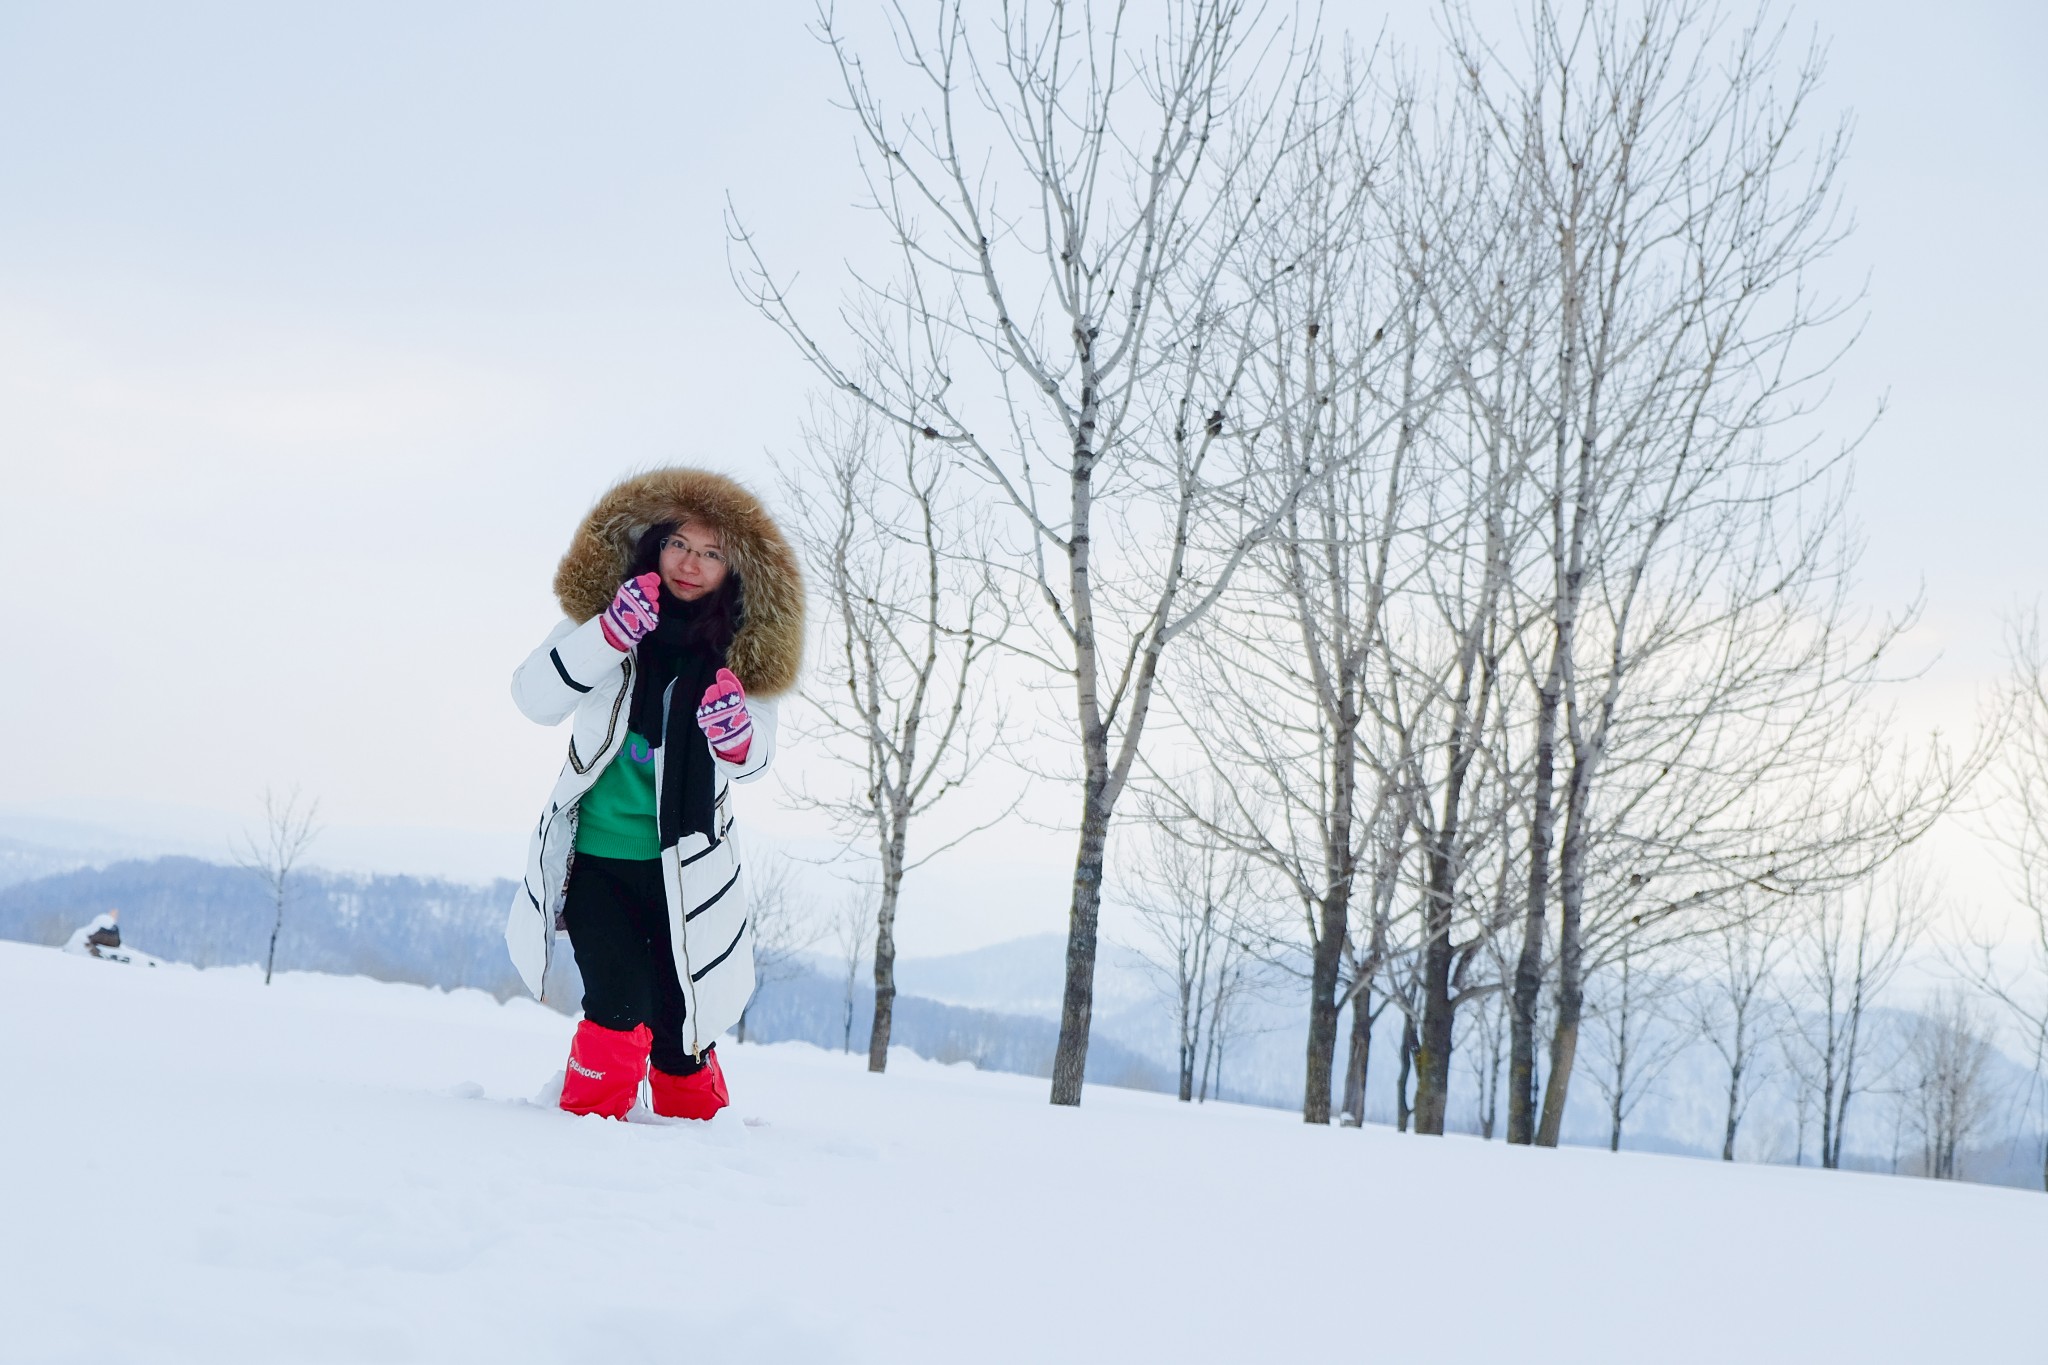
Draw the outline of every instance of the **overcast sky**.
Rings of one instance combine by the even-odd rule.
[[[728,470],[773,496],[769,453],[791,449],[809,377],[781,337],[745,306],[728,280],[723,215],[728,194],[822,309],[834,301],[848,244],[870,239],[826,54],[805,32],[806,4],[132,4],[0,3],[0,637],[1,811],[91,821],[154,838],[216,839],[255,812],[266,784],[299,785],[322,799],[331,864],[515,876],[523,832],[558,765],[563,737],[518,717],[506,695],[509,671],[556,618],[547,580],[571,530],[594,495],[630,468],[679,460]],[[1833,41],[1826,101],[1857,123],[1846,189],[1859,224],[1838,268],[1869,283],[1869,328],[1839,375],[1829,412],[1847,433],[1888,394],[1889,411],[1859,455],[1856,506],[1868,538],[1863,595],[1876,608],[1926,595],[1916,657],[1934,662],[1906,700],[1915,719],[1967,727],[1973,695],[1996,667],[2000,615],[2043,591],[2048,464],[2042,419],[2048,206],[2048,7],[2027,3],[1873,4],[1831,0],[1792,11]],[[928,952],[1063,926],[1067,837],[1012,828],[954,853],[909,893],[905,949]],[[1332,26],[1430,44],[1426,7],[1330,4]],[[757,786],[748,820],[799,847],[821,831]],[[1942,845],[1967,895],[1993,895],[1960,841]]]

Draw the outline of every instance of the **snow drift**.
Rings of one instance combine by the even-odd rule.
[[[2039,1352],[2039,1271],[2048,1261],[2048,1206],[2025,1192],[1836,1173],[1304,1127],[1283,1113],[1093,1088],[1081,1110],[1052,1110],[1042,1082],[901,1058],[875,1078],[854,1059],[800,1045],[722,1046],[736,1105],[708,1125],[574,1119],[531,1102],[560,1064],[572,1021],[523,999],[291,973],[266,990],[250,969],[134,971],[45,948],[0,942],[0,1032],[10,1063],[0,1227],[7,1358],[28,1361],[395,1361],[1186,1362],[1372,1358],[1605,1362],[2010,1360]]]

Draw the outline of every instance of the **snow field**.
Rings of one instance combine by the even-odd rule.
[[[2034,1361],[2047,1349],[2048,1202],[2014,1190],[1581,1150],[1531,1151],[1464,1139],[1306,1128],[1287,1114],[1093,1087],[1079,1111],[1048,1107],[1044,1082],[895,1057],[887,1077],[806,1045],[721,1046],[736,1106],[711,1124],[578,1120],[533,1102],[560,1067],[572,1022],[531,1003],[343,978],[285,973],[267,990],[253,970],[138,969],[0,942],[0,1034],[9,1078],[0,1117],[0,1359],[25,1362],[694,1361],[713,1362],[1248,1362],[1338,1357],[1530,1362]]]

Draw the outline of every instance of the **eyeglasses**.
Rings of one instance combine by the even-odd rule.
[[[680,538],[675,536],[664,537],[659,547],[662,552],[673,550],[685,556],[694,556],[701,562],[725,563],[725,557],[720,549],[696,549]]]

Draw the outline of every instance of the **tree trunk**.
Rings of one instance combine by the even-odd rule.
[[[1425,900],[1421,1013],[1417,1055],[1416,1132],[1441,1136],[1445,1131],[1454,1039],[1455,1006],[1451,979],[1454,950],[1451,942],[1455,887],[1455,848],[1464,764],[1454,753],[1452,773],[1446,796],[1446,817],[1429,850],[1429,872]]]
[[[1595,754],[1581,751],[1576,754],[1566,798],[1566,819],[1559,861],[1560,932],[1558,944],[1557,1018],[1537,1143],[1544,1146],[1558,1145],[1583,1013],[1583,953],[1582,930],[1585,881],[1586,829]]]
[[[1409,1085],[1417,1043],[1416,1031],[1413,1013],[1404,1013],[1397,1082],[1397,1131],[1408,1132],[1412,1112],[1409,1096]]]
[[[1452,953],[1449,937],[1448,915],[1437,910],[1432,896],[1432,908],[1425,921],[1429,939],[1425,942],[1421,991],[1421,1019],[1415,1051],[1416,1081],[1414,1124],[1418,1134],[1443,1135],[1446,1122],[1454,1016],[1450,987]]]
[[[1721,1158],[1725,1162],[1733,1162],[1739,1120],[1738,1105],[1742,1068],[1738,1060],[1731,1068],[1724,1133],[1724,1141]]]
[[[1725,1120],[1722,1161],[1732,1163],[1740,1118],[1740,1089],[1745,1068],[1747,1031],[1747,1000],[1745,996],[1737,1005]]]
[[[1535,1144],[1554,1148],[1559,1141],[1570,1076],[1574,1061],[1583,1013],[1583,983],[1580,976],[1582,947],[1578,938],[1577,905],[1567,898],[1561,916],[1555,1022],[1540,1121]]]
[[[1336,997],[1348,912],[1348,887],[1331,887],[1323,899],[1319,934],[1312,963],[1310,1013],[1306,1060],[1306,1077],[1302,1114],[1305,1123],[1328,1124],[1330,1116],[1335,1042],[1338,1030],[1339,1006]]]
[[[1498,1121],[1499,1057],[1496,1034],[1495,1040],[1488,1048],[1488,1070],[1485,1078],[1481,1119],[1481,1137],[1490,1142],[1495,1136]]]
[[[1330,817],[1323,825],[1323,847],[1326,887],[1321,901],[1319,931],[1314,947],[1303,1113],[1304,1123],[1329,1123],[1339,1008],[1337,990],[1344,947],[1349,940],[1349,905],[1357,866],[1351,845],[1356,787],[1358,706],[1347,684],[1338,696],[1334,722],[1335,738],[1330,757],[1331,781]]]
[[[1623,1128],[1628,1083],[1630,1003],[1630,962],[1625,952],[1622,962],[1622,989],[1620,1017],[1618,1023],[1614,1076],[1610,1102],[1610,1152],[1618,1152]]]
[[[1219,1024],[1222,1019],[1225,993],[1227,982],[1228,958],[1215,975],[1215,990],[1209,1006],[1207,1043],[1203,1051],[1202,1076],[1197,1098],[1204,1103],[1211,1094],[1212,1071],[1220,1078],[1220,1067],[1217,1060],[1220,1047]]]
[[[1856,979],[1839,1047],[1831,1043],[1829,1051],[1831,1084],[1824,1097],[1822,1141],[1822,1163],[1825,1169],[1839,1169],[1844,1142],[1847,1112],[1854,1090],[1853,1080],[1860,1037],[1860,1026],[1863,1003],[1863,965],[1862,948],[1859,943],[1856,965]]]
[[[1092,995],[1103,870],[1110,813],[1092,774],[1082,816],[1080,842],[1073,884],[1060,1033],[1054,1060],[1051,1094],[1052,1104],[1074,1106],[1080,1104],[1092,1016]]]
[[[1365,1098],[1369,1067],[1371,1036],[1370,987],[1361,985],[1351,1001],[1352,1020],[1345,1078],[1343,1109],[1344,1125],[1356,1127],[1362,1126],[1365,1120]]]
[[[267,955],[264,982],[267,986],[271,981],[277,944],[281,931],[284,904],[281,894],[277,901],[275,918]]]
[[[1558,1146],[1570,1072],[1574,1063],[1583,1010],[1582,996],[1576,989],[1569,993],[1560,985],[1557,1020],[1550,1050],[1550,1072],[1546,1079],[1542,1115],[1536,1138],[1536,1145],[1553,1147]]]
[[[893,1020],[893,1004],[896,992],[893,980],[893,936],[887,926],[879,931],[874,972],[875,984],[875,1003],[871,1031],[868,1066],[871,1073],[885,1072]]]
[[[897,857],[894,868],[885,869],[878,910],[873,970],[874,990],[874,1010],[868,1054],[868,1067],[871,1073],[885,1072],[893,1025],[893,1005],[895,996],[893,923],[901,884],[900,833]]]
[[[1447,762],[1441,817],[1427,848],[1427,878],[1423,922],[1422,1018],[1419,1039],[1416,1131],[1440,1136],[1445,1132],[1457,1003],[1452,991],[1453,935],[1459,870],[1463,788],[1478,745],[1476,733],[1484,727],[1491,693],[1491,658],[1474,704],[1474,670],[1479,666],[1481,638],[1477,625],[1467,630],[1460,652],[1458,685],[1450,728],[1445,744]],[[1489,532],[1488,581],[1494,577],[1493,535]]]
[[[1184,956],[1178,987],[1178,1050],[1179,1072],[1178,1100],[1185,1103],[1193,1100],[1198,1051],[1202,1037],[1202,1022],[1205,1013],[1209,948],[1206,934],[1209,921],[1205,913],[1204,926],[1205,938],[1196,945],[1193,968],[1187,967]]]
[[[1510,1003],[1509,1109],[1506,1142],[1524,1145],[1534,1142],[1536,1105],[1535,1038],[1543,975],[1543,954],[1549,893],[1550,854],[1554,828],[1553,795],[1558,662],[1553,660],[1552,679],[1545,682],[1537,720],[1527,896],[1524,913],[1523,939],[1516,966]]]
[[[1179,1012],[1178,1031],[1178,1084],[1177,1097],[1180,1102],[1189,1102],[1193,1099],[1196,1044],[1199,1037],[1199,1022],[1194,1002],[1202,985],[1188,979],[1184,973],[1178,989]]]
[[[1081,389],[1069,469],[1070,521],[1067,555],[1075,669],[1077,734],[1083,748],[1084,776],[1078,850],[1072,887],[1061,1024],[1054,1060],[1050,1102],[1055,1105],[1080,1105],[1092,1019],[1092,990],[1107,833],[1114,800],[1110,785],[1109,733],[1101,709],[1092,582],[1092,472],[1099,455],[1094,448],[1101,390],[1092,347],[1098,330],[1089,319],[1073,319]],[[1125,744],[1131,744],[1142,715],[1126,716]]]
[[[1197,1094],[1197,1101],[1205,1103],[1210,1094],[1211,1078],[1216,1047],[1216,1040],[1213,1021],[1206,1045],[1203,1050],[1203,1060],[1200,1084]]]

